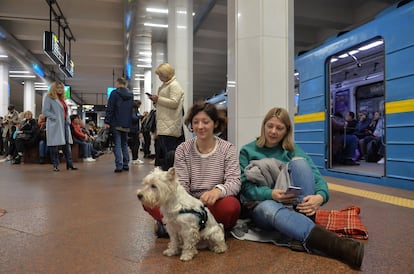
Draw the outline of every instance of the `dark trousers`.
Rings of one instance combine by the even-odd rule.
[[[138,133],[134,133],[130,132],[128,135],[129,137],[128,142],[129,148],[130,146],[132,156],[132,160],[137,160],[138,158],[139,147],[140,147],[139,135]]]
[[[150,156],[151,152],[150,154],[151,139],[151,135],[150,131],[144,131],[142,132],[144,141],[143,145],[144,157],[146,157]]]
[[[163,170],[166,170],[173,165],[173,161],[171,164],[171,156],[175,154],[174,153],[178,145],[182,143],[184,140],[184,136],[177,137],[161,135],[158,135],[157,138],[156,155],[155,162],[155,166],[161,166]]]
[[[38,143],[36,138],[32,138],[28,140],[21,139],[17,138],[15,141],[15,144],[16,150],[14,154],[14,156],[17,156],[18,153],[23,153],[24,151],[25,150],[32,147],[35,147],[37,144]]]
[[[59,166],[59,162],[58,151],[59,146],[48,146],[50,154],[50,158],[52,163],[54,167],[58,167]],[[66,160],[66,163],[68,167],[72,167],[73,165],[73,163],[71,151],[71,145],[69,144],[65,144],[67,145],[62,145],[61,147]]]

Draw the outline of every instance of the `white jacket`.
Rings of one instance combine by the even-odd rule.
[[[183,112],[184,93],[182,88],[174,75],[169,81],[162,84],[158,90],[158,100],[156,104],[156,127],[157,135],[161,135],[179,137],[183,134],[182,130],[183,124]]]

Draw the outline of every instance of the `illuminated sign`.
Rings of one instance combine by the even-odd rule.
[[[110,95],[112,92],[113,91],[117,89],[114,87],[108,87],[107,90],[107,99],[109,99]]]
[[[43,49],[46,55],[55,63],[59,65],[64,65],[65,63],[65,52],[56,35],[52,32],[45,31],[44,33],[43,42]]]
[[[73,77],[74,75],[74,63],[70,56],[66,51],[65,54],[65,65],[60,65],[60,67],[59,67],[62,72],[63,73],[68,77]]]
[[[65,98],[69,99],[70,97],[71,99],[71,88],[70,86],[66,86],[65,84],[64,88],[65,94]]]

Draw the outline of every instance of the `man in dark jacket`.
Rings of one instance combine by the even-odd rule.
[[[133,106],[133,94],[126,87],[126,81],[123,77],[116,80],[116,90],[112,91],[108,101],[104,125],[105,128],[110,128],[114,139],[114,146],[113,151],[115,158],[115,165],[116,167],[115,172],[122,172],[122,170],[129,171],[129,154],[127,140],[131,125],[131,121],[132,119],[131,114]]]

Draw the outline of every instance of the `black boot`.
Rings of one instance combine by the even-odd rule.
[[[339,237],[338,235],[325,229],[318,225],[315,225],[305,242],[306,247],[312,251],[317,251],[325,253],[326,255],[340,260],[346,263],[352,267],[360,270],[364,254],[364,245],[361,243],[353,239]]]
[[[12,164],[20,164],[21,163],[21,159],[23,157],[19,154],[12,160]]]

